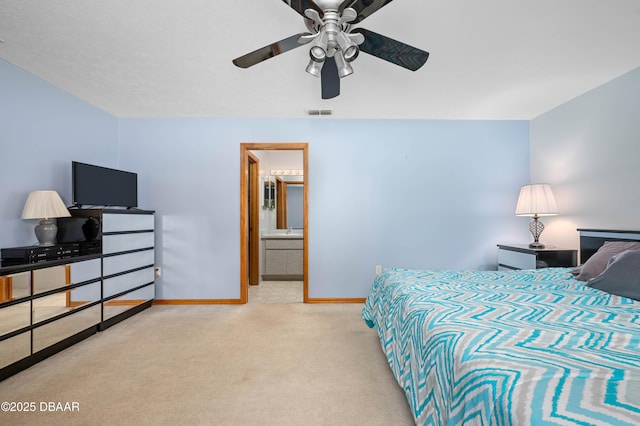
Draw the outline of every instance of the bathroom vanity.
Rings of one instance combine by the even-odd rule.
[[[303,235],[296,233],[288,233],[284,232],[266,233],[261,236],[263,253],[262,272],[262,281],[299,281],[303,280],[303,254],[304,252]]]

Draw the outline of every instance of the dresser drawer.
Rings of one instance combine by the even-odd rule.
[[[88,328],[96,325],[100,322],[101,312],[100,304],[78,312],[73,315],[67,316],[42,326],[33,329],[32,334],[33,344],[33,351],[34,353],[60,342],[62,340]]]
[[[108,276],[145,266],[153,265],[155,260],[154,257],[154,249],[112,256],[105,257],[103,260],[103,270],[104,276]]]
[[[110,235],[103,235],[103,253],[106,254],[116,253],[125,251],[145,248],[154,247],[154,232],[143,232],[141,233],[120,234]]]
[[[100,259],[93,259],[87,261],[71,263],[70,266],[70,272],[71,284],[76,284],[94,279],[101,278],[101,268]]]
[[[107,298],[114,295],[131,289],[139,286],[153,282],[155,277],[153,267],[144,269],[106,279],[103,281],[103,297]]]
[[[146,214],[111,214],[105,213],[103,216],[103,232],[117,232],[143,230],[154,230],[154,215]]]
[[[498,262],[499,266],[501,266],[512,269],[536,269],[536,255],[532,254],[513,251],[502,249],[498,249]]]

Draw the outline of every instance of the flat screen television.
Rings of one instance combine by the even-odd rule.
[[[137,197],[137,174],[130,172],[72,161],[72,182],[73,204],[77,206],[107,206],[130,207],[137,207],[138,202]]]

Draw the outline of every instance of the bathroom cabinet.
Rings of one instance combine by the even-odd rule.
[[[298,237],[284,236],[276,236],[274,237],[263,237],[263,260],[262,277],[263,281],[270,281],[277,280],[281,281],[294,280],[296,281],[303,280],[303,240],[302,236]]]

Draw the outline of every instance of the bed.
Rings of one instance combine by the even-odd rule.
[[[362,312],[362,317],[370,327],[375,328],[393,374],[405,393],[416,424],[441,425],[532,425],[551,424],[640,425],[640,300],[640,239],[640,232],[627,231],[580,230],[582,269],[558,268],[511,271],[447,271],[386,268],[375,280]]]

